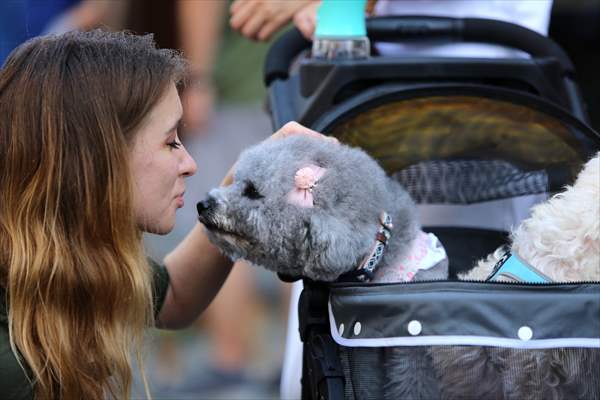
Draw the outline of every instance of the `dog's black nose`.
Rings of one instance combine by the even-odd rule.
[[[210,210],[215,208],[217,203],[215,199],[216,198],[214,198],[210,196],[205,199],[204,200],[197,203],[197,209],[198,215],[202,215],[202,214],[210,211]]]
[[[209,209],[208,199],[207,199],[197,203],[197,209],[198,215],[202,215],[202,213]]]

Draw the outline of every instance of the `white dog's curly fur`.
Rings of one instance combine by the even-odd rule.
[[[533,207],[531,217],[525,220],[511,235],[511,250],[537,269],[556,282],[591,281],[600,281],[600,153],[587,163],[579,175],[574,185],[567,187],[565,191],[556,195],[549,200]],[[469,279],[484,280],[490,275],[495,265],[503,254],[503,249],[499,249],[486,259],[479,262],[475,269],[458,277],[461,279]]]
[[[441,348],[432,354],[437,371],[445,371],[441,376],[443,396],[449,398],[506,398],[523,400],[532,399],[599,399],[600,387],[598,376],[600,370],[599,349],[566,349],[524,350],[465,346],[450,348]],[[527,219],[512,233],[510,250],[555,282],[600,281],[600,152],[581,171],[574,185],[567,187],[565,191],[532,208],[532,216]],[[500,248],[467,273],[459,275],[460,280],[484,280],[492,274],[494,267],[507,249]],[[463,378],[466,370],[474,372],[474,378],[481,383],[474,387]]]

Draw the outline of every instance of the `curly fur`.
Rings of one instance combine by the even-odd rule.
[[[306,137],[296,136],[274,141],[268,141],[247,150],[240,156],[232,186],[213,189],[200,207],[200,219],[208,229],[209,237],[224,253],[233,259],[242,258],[273,271],[292,276],[301,276],[320,281],[334,281],[342,274],[356,268],[371,251],[379,225],[380,212],[385,211],[392,217],[393,227],[390,240],[378,267],[380,276],[384,279],[387,271],[395,267],[395,261],[408,253],[420,229],[414,203],[400,184],[388,177],[375,160],[359,149]],[[390,349],[386,355],[385,367],[386,377],[385,390],[389,399],[412,398],[435,398],[439,393],[431,374],[424,373],[432,370],[430,354],[421,348],[408,359],[404,355],[404,349]],[[311,164],[327,170],[313,190],[314,208],[303,208],[286,201],[286,196],[294,187],[294,176],[296,171]],[[438,279],[447,278],[447,270],[440,269]],[[437,277],[428,270],[428,280]]]
[[[441,375],[445,398],[504,398],[524,400],[551,399],[599,398],[600,392],[597,376],[600,364],[600,357],[596,349],[556,349],[538,350],[492,349],[477,347],[464,347],[460,348],[441,348],[433,354],[435,369],[445,372]],[[531,217],[524,221],[511,235],[511,250],[556,282],[589,281],[600,281],[600,152],[581,171],[574,185],[547,201],[533,207]],[[468,273],[460,275],[459,279],[484,280],[489,276],[505,250],[499,248]],[[475,382],[482,382],[469,392],[463,375],[465,371],[481,371]],[[590,373],[597,377],[590,379]]]
[[[586,164],[573,186],[568,186],[565,191],[556,195],[548,201],[532,207],[532,216],[526,220],[511,234],[511,249],[554,281],[560,282],[583,281],[600,281],[600,154]],[[499,249],[486,259],[478,263],[476,267],[468,273],[460,276],[461,279],[474,279],[483,280],[490,274],[494,266],[502,255],[503,251]]]

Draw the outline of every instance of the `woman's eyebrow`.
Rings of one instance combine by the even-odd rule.
[[[181,127],[182,123],[182,117],[180,117],[174,124],[172,127],[165,132],[165,135],[169,135],[172,131]]]

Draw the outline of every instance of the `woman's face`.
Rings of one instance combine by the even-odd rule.
[[[154,107],[144,121],[135,136],[131,153],[130,166],[133,174],[134,192],[134,210],[137,224],[143,231],[160,234],[165,234],[171,231],[175,222],[175,211],[184,205],[183,195],[185,188],[184,178],[195,174],[197,166],[194,161],[178,139],[177,128],[182,115],[182,106],[175,85],[172,84],[167,93]]]

